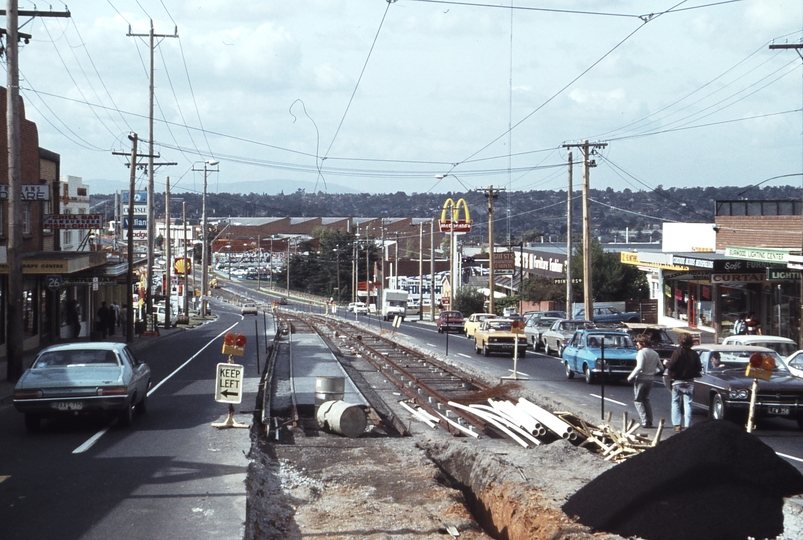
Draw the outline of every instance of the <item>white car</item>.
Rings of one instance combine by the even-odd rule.
[[[368,308],[366,304],[362,302],[355,302],[351,307],[351,311],[352,311],[356,314],[367,314],[368,312]]]
[[[733,345],[756,346],[766,347],[774,350],[783,358],[787,358],[797,350],[797,343],[791,339],[777,336],[767,335],[731,335],[724,339],[722,345]]]
[[[803,350],[799,350],[784,359],[788,369],[794,376],[803,378]]]
[[[156,312],[157,324],[164,326],[165,322],[165,305],[160,305],[156,307]],[[173,310],[171,306],[171,311],[170,318],[171,326],[175,326],[177,321],[177,315],[174,308]]]
[[[258,315],[258,308],[256,304],[254,303],[244,303],[242,306],[241,310],[241,314],[244,315],[249,314]]]

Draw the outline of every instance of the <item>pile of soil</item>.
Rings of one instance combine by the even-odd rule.
[[[775,538],[784,532],[784,498],[803,493],[803,475],[758,438],[745,432],[733,423],[721,421],[708,421],[696,424],[689,429],[666,440],[656,447],[634,457],[600,475],[570,498],[562,508],[568,515],[577,516],[580,522],[596,530],[616,533],[626,537],[637,536],[650,540],[701,539],[716,539]]]

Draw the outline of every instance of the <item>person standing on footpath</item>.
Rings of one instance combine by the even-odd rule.
[[[755,312],[751,312],[746,322],[747,332],[745,332],[749,335],[762,335],[761,326]]]
[[[104,340],[107,336],[109,316],[109,309],[105,301],[102,301],[101,307],[98,310],[97,315],[98,321],[97,326],[97,330],[102,333],[102,337]]]
[[[680,346],[665,363],[669,376],[672,381],[671,387],[671,415],[675,433],[690,427],[692,414],[691,405],[694,388],[694,378],[699,377],[702,371],[701,361],[697,352],[691,349],[694,341],[690,333],[682,333],[678,340]]]
[[[109,309],[110,309],[109,330],[109,334],[112,335],[115,333],[116,329],[119,324],[120,313],[120,309],[119,305],[115,299]]]
[[[636,366],[626,380],[634,383],[634,404],[643,426],[647,428],[653,428],[653,413],[649,396],[653,385],[654,377],[660,366],[660,358],[657,352],[651,348],[651,338],[643,333],[634,338],[638,349]]]

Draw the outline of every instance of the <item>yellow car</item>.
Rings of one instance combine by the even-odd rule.
[[[485,313],[475,313],[465,320],[464,325],[464,333],[468,339],[472,339],[476,330],[480,327],[482,323],[485,319],[495,317],[495,314]]]

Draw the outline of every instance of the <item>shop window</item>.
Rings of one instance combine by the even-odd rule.
[[[23,297],[23,329],[26,336],[37,335],[37,310],[36,293],[35,289],[24,290]]]
[[[0,236],[5,236],[6,227],[5,225],[6,211],[5,206],[5,202],[0,202]]]
[[[32,231],[32,221],[31,202],[24,202],[22,210],[23,214],[22,227],[22,235],[30,235]]]

